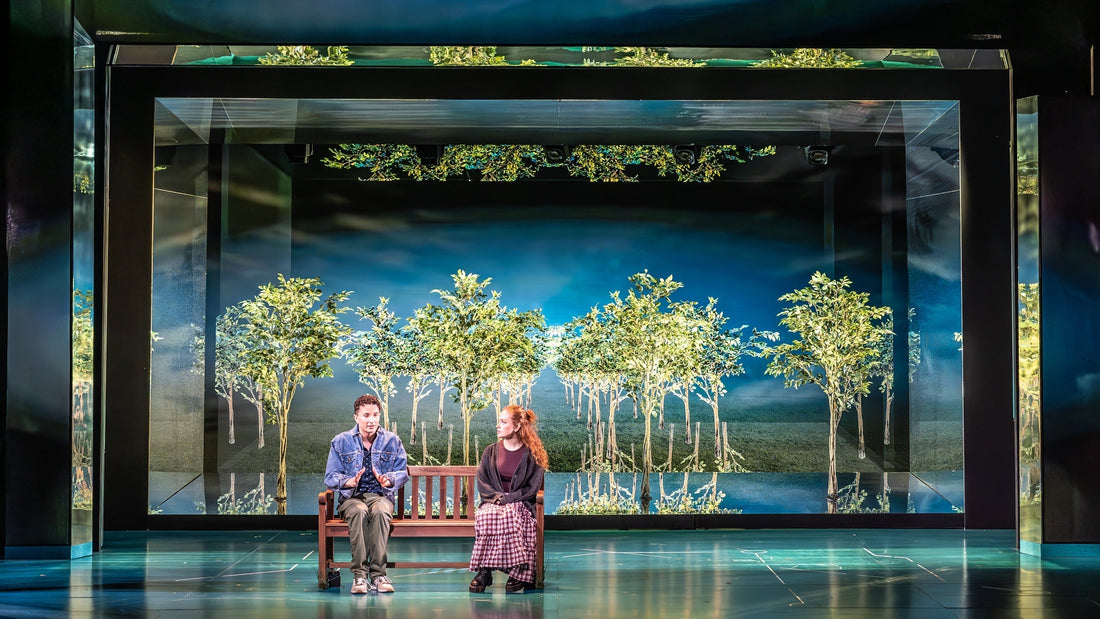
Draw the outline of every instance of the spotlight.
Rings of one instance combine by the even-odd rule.
[[[289,163],[294,164],[304,164],[308,162],[313,153],[313,144],[288,144],[283,147],[287,155]]]
[[[566,145],[543,145],[544,151],[547,162],[551,164],[559,164],[564,163],[570,154],[570,148]]]
[[[442,155],[443,148],[442,145],[415,145],[415,151],[422,164],[432,166],[437,165]]]
[[[802,147],[808,163],[813,166],[820,167],[828,165],[831,151],[834,146],[818,145]]]
[[[673,147],[673,157],[678,164],[685,165],[693,165],[699,160],[699,147],[693,144],[686,145],[677,145]]]

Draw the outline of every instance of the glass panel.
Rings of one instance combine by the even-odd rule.
[[[906,169],[907,278],[911,305],[907,309],[908,318],[903,321],[900,311],[894,311],[896,342],[904,335],[908,343],[909,356],[895,355],[896,364],[895,385],[899,394],[908,393],[910,442],[895,447],[907,450],[911,469],[916,477],[951,502],[954,510],[961,511],[963,506],[963,474],[961,308],[961,260],[959,204],[959,130],[958,107],[953,106],[923,127],[912,126]]]
[[[962,510],[961,319],[958,143],[958,106],[956,101],[476,101],[163,99],[157,102],[158,167],[154,200],[153,393],[151,424],[150,507],[167,513],[313,513],[329,440],[352,426],[350,404],[361,392],[375,392],[385,403],[385,423],[403,438],[412,463],[473,463],[494,436],[494,410],[512,400],[534,408],[551,461],[546,500],[549,513],[649,512],[694,513],[948,512]],[[276,329],[249,312],[262,287],[282,288],[281,279],[314,278],[322,298],[347,291],[343,352],[295,389],[292,403],[257,371],[256,358]],[[855,306],[813,319],[861,331],[867,357],[844,372],[863,379],[841,394],[784,380],[779,358],[801,339],[796,322],[781,322],[799,303],[792,293],[818,294],[815,283]],[[480,389],[460,381],[459,360],[490,360],[493,353],[432,334],[461,318],[445,308],[470,287],[483,291],[466,302],[502,306],[460,332],[507,327],[506,308],[535,321],[502,355],[527,349],[522,359],[479,367]],[[662,374],[638,374],[638,369],[657,357]],[[839,423],[831,440],[830,400]],[[661,338],[627,339],[663,329]],[[308,146],[287,140],[309,134]]]
[[[71,542],[74,557],[91,553],[92,533],[92,513],[95,495],[92,440],[94,417],[93,397],[94,385],[94,310],[95,268],[94,155],[95,135],[94,44],[78,22],[74,21],[74,65],[73,98],[74,120],[72,267],[73,288],[72,347],[72,510]]]
[[[1041,414],[1041,393],[1039,244],[1038,109],[1036,97],[1019,100],[1017,107],[1017,167],[1018,335],[1018,420],[1020,481],[1019,540],[1042,544]]]

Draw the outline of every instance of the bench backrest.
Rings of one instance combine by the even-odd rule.
[[[396,518],[407,520],[473,520],[477,505],[476,478],[477,466],[408,466],[409,480],[398,492],[396,504]]]

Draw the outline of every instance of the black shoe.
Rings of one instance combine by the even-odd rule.
[[[469,591],[477,593],[484,592],[486,588],[492,584],[492,570],[487,568],[482,568],[477,571],[477,573],[469,585]]]
[[[534,590],[534,583],[515,579],[516,578],[509,577],[505,587],[507,593],[522,593],[526,590]]]

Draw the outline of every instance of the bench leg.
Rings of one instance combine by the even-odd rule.
[[[341,574],[339,569],[327,570],[325,588],[332,588],[330,587],[340,588],[341,584]]]

